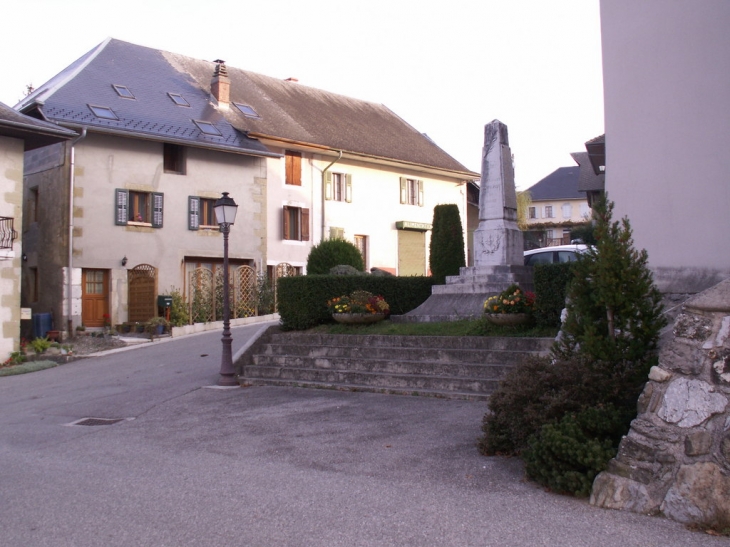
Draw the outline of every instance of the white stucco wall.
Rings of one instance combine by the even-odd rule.
[[[21,269],[22,199],[24,144],[23,140],[0,137],[0,190],[2,194],[0,201],[0,216],[14,218],[14,228],[18,235],[14,242],[12,250],[0,249],[0,359],[5,360],[14,351],[19,350],[20,330],[20,291]]]
[[[330,228],[344,228],[344,238],[352,242],[355,235],[366,235],[368,243],[366,268],[385,268],[398,272],[398,231],[395,225],[399,220],[431,225],[433,218],[433,210],[436,205],[454,203],[458,204],[463,228],[466,232],[466,187],[459,179],[443,177],[408,169],[399,170],[395,168],[346,159],[342,159],[330,167],[329,172],[352,175],[352,202],[326,200],[324,206],[324,239],[329,238]],[[268,264],[273,265],[286,261],[295,266],[305,266],[310,249],[322,240],[322,172],[335,158],[304,152],[302,159],[302,186],[285,185],[285,160],[270,159],[268,170]],[[310,242],[295,242],[282,240],[281,208],[288,204],[310,208],[311,228]],[[422,180],[424,184],[424,206],[400,204],[400,177]],[[426,258],[431,231],[426,232]]]
[[[730,3],[726,0],[641,0],[601,0],[601,9],[605,106],[606,152],[606,188],[609,199],[615,202],[615,219],[627,215],[633,228],[636,247],[647,249],[660,288],[672,292],[683,292],[689,288],[700,290],[715,280],[730,275],[730,189],[730,154],[726,151],[730,137],[730,32]]]

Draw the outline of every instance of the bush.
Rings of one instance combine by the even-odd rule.
[[[257,275],[257,303],[258,315],[264,315],[273,314],[275,311],[275,294],[274,287],[268,276],[264,273]]]
[[[340,265],[349,265],[361,272],[365,269],[362,255],[357,247],[352,243],[343,239],[329,239],[322,242],[318,245],[313,246],[307,260],[307,275],[324,275],[328,274],[331,268]]]
[[[49,348],[50,348],[52,343],[46,337],[42,338],[38,337],[40,338],[36,338],[30,342],[30,345],[35,352],[39,354],[45,352]]]
[[[392,276],[376,276],[309,275],[281,278],[277,280],[277,300],[282,330],[304,330],[320,324],[334,321],[327,307],[327,302],[333,298],[352,293],[356,290],[364,290],[383,297],[388,302],[392,314],[401,315],[417,307],[430,296],[433,279],[429,277],[417,276],[400,277]]]
[[[462,226],[458,206],[454,204],[445,204],[434,207],[433,228],[430,244],[429,263],[432,275],[436,284],[445,284],[445,276],[459,275],[459,267],[465,267],[464,239]]]
[[[532,479],[557,492],[572,494],[578,496],[589,496],[595,476],[605,469],[610,459],[615,456],[622,437],[629,430],[631,415],[624,409],[618,409],[611,405],[586,408],[578,413],[567,413],[558,423],[543,425],[538,434],[532,436],[528,442],[528,447],[523,454],[527,475]]]
[[[553,363],[549,357],[529,357],[510,370],[502,380],[497,390],[491,396],[488,404],[490,412],[483,417],[482,430],[484,434],[477,445],[483,455],[518,455],[526,448],[529,437],[538,432],[543,425],[556,421],[569,412],[577,412],[606,398],[605,392],[612,393],[611,399],[616,398],[616,380],[606,377],[604,369],[578,357]]]
[[[187,305],[180,290],[172,286],[166,293],[172,297],[172,303],[170,311],[170,323],[172,326],[179,327],[189,324],[189,317]]]
[[[573,276],[573,262],[552,264],[536,264],[533,269],[533,279],[536,296],[534,315],[537,325],[559,327],[561,323],[561,314],[566,305],[566,298],[567,288]]]

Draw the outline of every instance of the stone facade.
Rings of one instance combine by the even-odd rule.
[[[673,326],[673,337],[662,346],[659,365],[651,369],[648,382],[638,402],[638,415],[620,445],[618,454],[595,480],[590,503],[606,508],[621,509],[650,514],[661,514],[681,522],[713,525],[730,523],[730,375],[730,279],[686,301]]]

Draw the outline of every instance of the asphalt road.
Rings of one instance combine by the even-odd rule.
[[[585,501],[552,494],[525,480],[518,459],[482,457],[475,446],[486,404],[415,397],[286,388],[207,389],[215,384],[220,358],[220,333],[206,333],[82,360],[32,374],[0,378],[0,545],[4,547],[180,546],[546,546],[727,547],[728,540],[690,531],[667,519],[593,508]],[[234,353],[261,326],[233,328]],[[77,426],[67,425],[85,417],[124,419],[113,425]]]

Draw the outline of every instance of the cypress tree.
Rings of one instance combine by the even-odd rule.
[[[459,268],[465,266],[465,260],[463,230],[458,207],[456,204],[444,204],[434,207],[433,228],[430,244],[429,262],[432,276],[437,284],[444,284],[446,276],[459,274]]]

